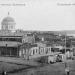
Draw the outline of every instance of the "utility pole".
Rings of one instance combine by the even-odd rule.
[[[70,69],[69,64],[66,59],[65,64],[65,69],[66,75],[70,75]],[[65,57],[66,55],[66,49],[67,49],[66,47],[67,43],[66,45],[67,41],[67,37],[65,33]]]
[[[66,33],[65,35],[65,54],[66,52]]]
[[[66,40],[67,42],[66,33],[65,35],[65,39],[64,37],[65,43],[65,65],[66,63],[66,48],[67,50],[66,46],[66,42],[67,44]]]

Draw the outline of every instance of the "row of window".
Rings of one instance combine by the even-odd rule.
[[[2,27],[4,30],[9,29],[10,30],[14,28],[14,26],[12,25],[7,25],[9,26],[5,25]]]
[[[51,48],[50,47],[46,48],[48,47],[44,48],[36,48],[31,50],[31,54],[32,53],[31,55],[39,54],[47,54],[51,52]]]

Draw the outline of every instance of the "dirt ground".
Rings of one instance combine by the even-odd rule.
[[[21,59],[17,60],[16,58],[16,61],[18,61],[16,64],[16,62],[9,62],[5,61],[6,57],[2,58],[0,56],[1,61],[0,59],[0,73],[2,73],[2,71],[6,71],[8,75],[65,75],[65,64],[61,62],[53,64],[46,64],[40,65],[35,62],[31,62],[29,63],[33,63],[35,65],[29,64],[27,64],[27,61],[25,60],[20,60]],[[70,69],[70,75],[75,75],[75,60],[70,60],[68,61],[67,61],[69,65]],[[7,58],[10,60],[12,59],[12,61],[14,61],[14,59],[11,58]],[[20,62],[19,61],[23,61],[23,62],[24,64],[18,63]],[[34,63],[38,64],[36,66]],[[25,61],[26,61],[25,64],[24,61]]]

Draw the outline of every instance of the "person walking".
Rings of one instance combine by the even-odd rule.
[[[66,75],[70,75],[70,71],[69,64],[68,66],[66,62],[65,64],[65,69]]]
[[[67,68],[65,68],[66,75],[70,75],[70,71],[68,66]]]

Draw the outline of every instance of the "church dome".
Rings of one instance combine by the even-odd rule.
[[[11,17],[5,17],[3,20],[3,22],[14,22],[14,19]]]
[[[5,17],[2,21],[1,26],[2,24],[2,30],[14,30],[16,22],[15,24],[15,22],[13,18],[9,16],[7,17]]]

